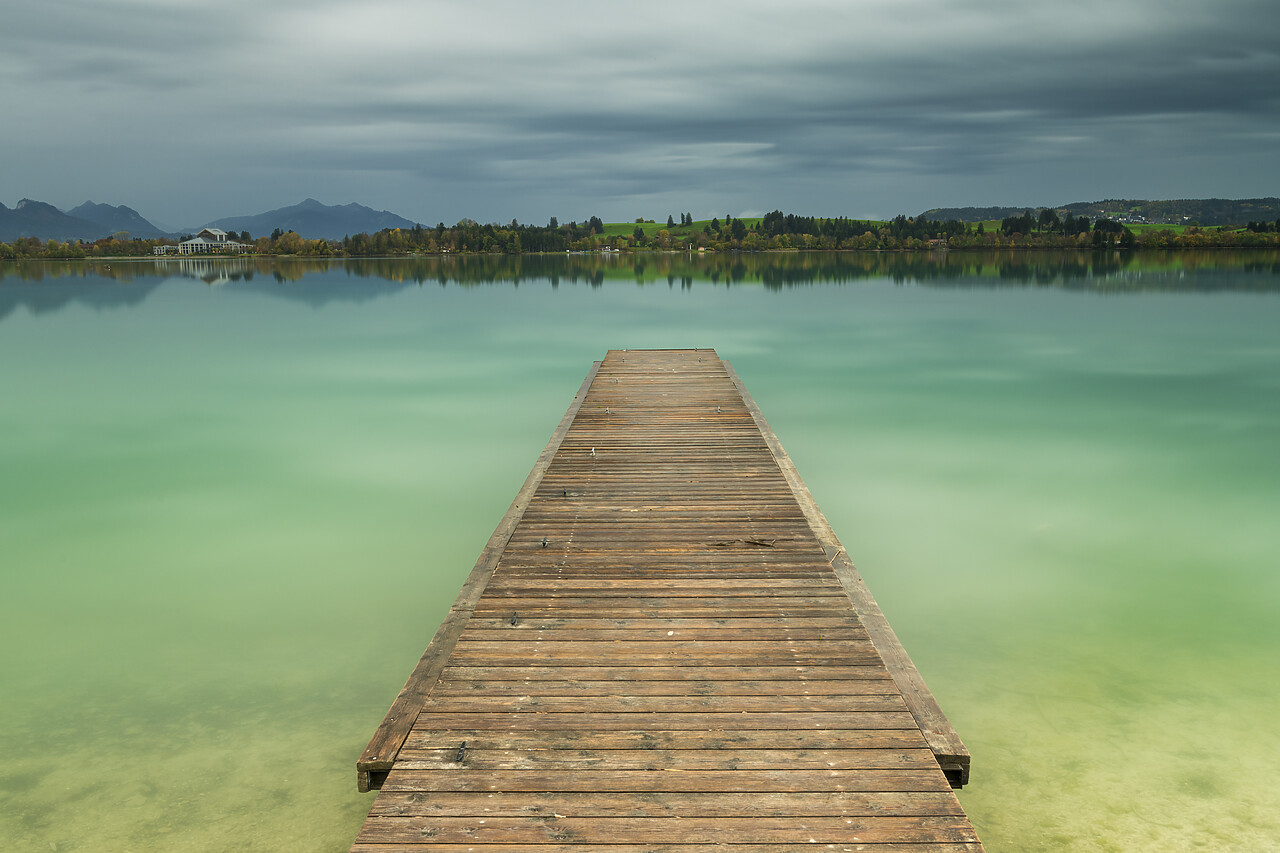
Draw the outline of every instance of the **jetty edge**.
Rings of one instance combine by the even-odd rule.
[[[884,661],[950,784],[957,790],[969,782],[971,755],[924,681],[842,544],[801,478],[799,472],[731,365],[725,361],[725,368],[744,400],[817,538],[859,617]]]
[[[488,584],[524,510],[535,492],[579,409],[602,363],[595,362],[510,506],[483,549],[458,596],[357,762],[357,787],[360,792],[368,792],[381,787],[431,688],[437,681],[464,625],[474,611],[476,603]]]

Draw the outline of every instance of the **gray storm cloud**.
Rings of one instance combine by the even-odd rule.
[[[890,215],[945,205],[1033,205],[1108,197],[1262,196],[1280,191],[1280,89],[1279,5],[1251,0],[1199,3],[1091,2],[852,2],[625,4],[474,2],[275,3],[97,0],[19,5],[0,29],[0,148],[5,157],[0,202],[29,196],[68,208],[88,198],[131,206],[173,227],[290,204],[310,195],[331,203],[357,201],[423,221],[660,217],[679,210],[710,216],[775,208],[815,214]]]

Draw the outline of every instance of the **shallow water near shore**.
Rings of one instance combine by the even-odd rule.
[[[1279,736],[1271,723],[1280,698],[1280,266],[1274,255],[1229,253],[1145,257],[1033,255],[928,259],[832,255],[351,261],[114,262],[0,266],[0,748],[0,849],[41,851],[333,851],[349,846],[373,797],[356,793],[354,764],[592,364],[610,348],[714,347],[741,375],[974,758],[972,781],[959,795],[989,851],[1280,850]]]

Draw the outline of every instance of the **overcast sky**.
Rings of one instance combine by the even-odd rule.
[[[469,217],[482,222],[656,218],[688,211],[698,218],[783,211],[820,215],[913,215],[935,206],[1056,204],[1103,199],[1280,196],[1280,1],[1272,0],[841,0],[628,2],[377,0],[41,0],[8,4],[0,20],[0,201],[11,207],[25,196],[67,209],[87,200],[131,206],[163,228],[188,227],[226,216],[261,212],[314,197],[327,204],[356,202],[431,224]]]

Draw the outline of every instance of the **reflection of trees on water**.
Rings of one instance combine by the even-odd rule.
[[[1158,253],[1017,251],[985,253],[949,252],[930,253],[810,252],[742,254],[581,254],[530,256],[437,256],[401,259],[354,259],[331,261],[281,261],[276,276],[297,282],[308,274],[341,270],[347,277],[376,278],[402,283],[450,285],[521,284],[543,282],[600,287],[608,280],[690,287],[699,282],[721,285],[759,284],[771,289],[818,284],[837,284],[886,278],[901,284],[956,287],[1030,286],[1103,291],[1219,290],[1272,291],[1280,289],[1280,253],[1273,251],[1235,252],[1218,250]]]
[[[230,290],[263,293],[318,305],[334,301],[364,301],[410,286],[457,286],[541,284],[600,287],[609,282],[676,287],[758,285],[771,289],[887,279],[901,285],[958,288],[1031,287],[1102,293],[1176,292],[1280,292],[1280,252],[1273,250],[1198,250],[1158,252],[1003,251],[999,252],[880,253],[861,252],[703,253],[596,253],[518,256],[484,255],[336,259],[263,257],[29,261],[0,264],[0,319],[22,304],[34,312],[53,311],[74,300],[100,308],[138,304],[163,280],[186,277]]]
[[[316,277],[377,279],[396,284],[478,285],[542,283],[598,286],[615,281],[690,287],[699,282],[721,285],[758,284],[772,289],[817,284],[836,284],[886,278],[901,284],[958,287],[1029,286],[1101,291],[1196,290],[1280,290],[1280,253],[1273,251],[1216,251],[1154,253],[1037,251],[906,253],[838,252],[662,254],[582,254],[514,256],[484,255],[341,259],[256,259],[249,261],[279,283],[309,282]]]
[[[0,263],[0,322],[21,306],[34,315],[53,313],[74,302],[98,310],[135,306],[142,303],[164,279],[149,262],[145,267],[125,262],[69,260]]]

